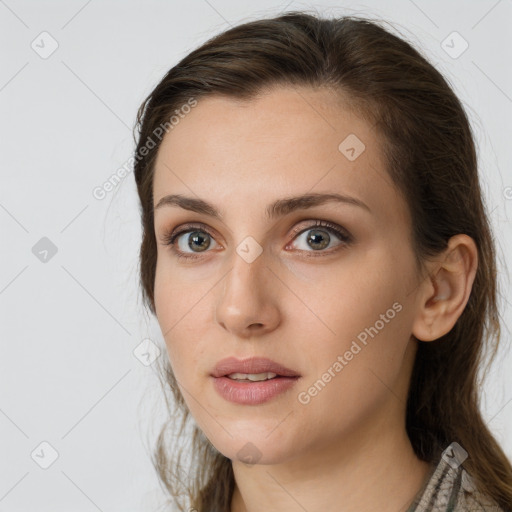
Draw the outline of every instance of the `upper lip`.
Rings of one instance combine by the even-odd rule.
[[[216,365],[211,375],[214,377],[220,377],[232,374],[232,373],[255,374],[270,372],[277,374],[278,376],[291,377],[299,377],[300,375],[296,372],[270,359],[261,357],[254,357],[241,360],[234,357],[229,357],[219,361]]]

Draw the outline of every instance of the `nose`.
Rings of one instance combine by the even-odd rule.
[[[231,334],[239,338],[245,338],[260,336],[273,330],[279,325],[281,317],[278,304],[280,295],[279,282],[272,270],[268,266],[263,253],[250,264],[235,252],[232,269],[228,273],[219,289],[216,306],[215,319],[218,325]]]

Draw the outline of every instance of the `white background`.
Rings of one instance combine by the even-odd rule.
[[[313,4],[298,2],[213,0],[167,1],[0,1],[0,179],[0,262],[0,511],[156,511],[160,496],[159,485],[149,459],[149,449],[162,420],[159,390],[151,369],[134,357],[133,351],[146,337],[161,342],[155,321],[143,313],[138,290],[137,260],[140,240],[139,210],[132,173],[102,201],[91,194],[128,160],[134,148],[132,131],[138,106],[171,66],[202,42],[231,25],[288,10],[314,7],[328,15],[358,14],[370,17],[381,17],[393,23],[447,77],[466,106],[476,133],[485,193],[496,232],[501,261],[506,262],[511,249],[512,177],[511,169],[512,59],[512,5],[510,1],[457,1],[317,2]],[[500,265],[502,287],[503,347],[486,383],[483,407],[488,424],[512,459],[512,355],[507,351],[511,313],[508,271]],[[455,60],[440,45],[455,30],[470,44],[467,50]],[[58,460],[44,470],[30,456],[46,440],[58,453]],[[59,251],[45,263],[36,258],[31,249],[43,236],[49,238]],[[40,43],[43,30],[59,43],[56,51],[45,60],[31,48],[32,41],[48,49],[51,40]]]

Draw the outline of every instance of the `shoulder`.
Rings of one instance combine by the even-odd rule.
[[[504,510],[500,507],[491,499],[477,490],[471,477],[466,470],[461,469],[461,484],[454,500],[455,504],[454,512],[478,512],[482,511],[489,512],[511,512]]]
[[[463,468],[462,463],[465,458],[465,453],[456,443],[452,443],[441,455],[439,462],[433,469],[429,479],[408,512],[512,512],[501,508],[490,498],[478,491],[473,480],[467,471]]]

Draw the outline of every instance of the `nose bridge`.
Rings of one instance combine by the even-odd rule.
[[[249,242],[244,240],[236,249],[233,255],[232,262],[232,269],[226,277],[223,294],[223,298],[227,299],[231,298],[236,301],[243,300],[247,303],[257,301],[261,294],[264,293],[263,287],[265,280],[265,274],[270,272],[266,266],[266,258],[263,252],[262,247],[257,256],[255,252],[255,246]]]
[[[253,239],[244,239],[237,247],[233,254],[231,271],[226,275],[221,293],[217,300],[216,311],[216,320],[224,328],[241,336],[252,325],[256,324],[266,329],[271,328],[275,324],[278,314],[275,306],[274,287],[270,286],[270,281],[273,275],[268,266],[268,259],[261,246]]]

